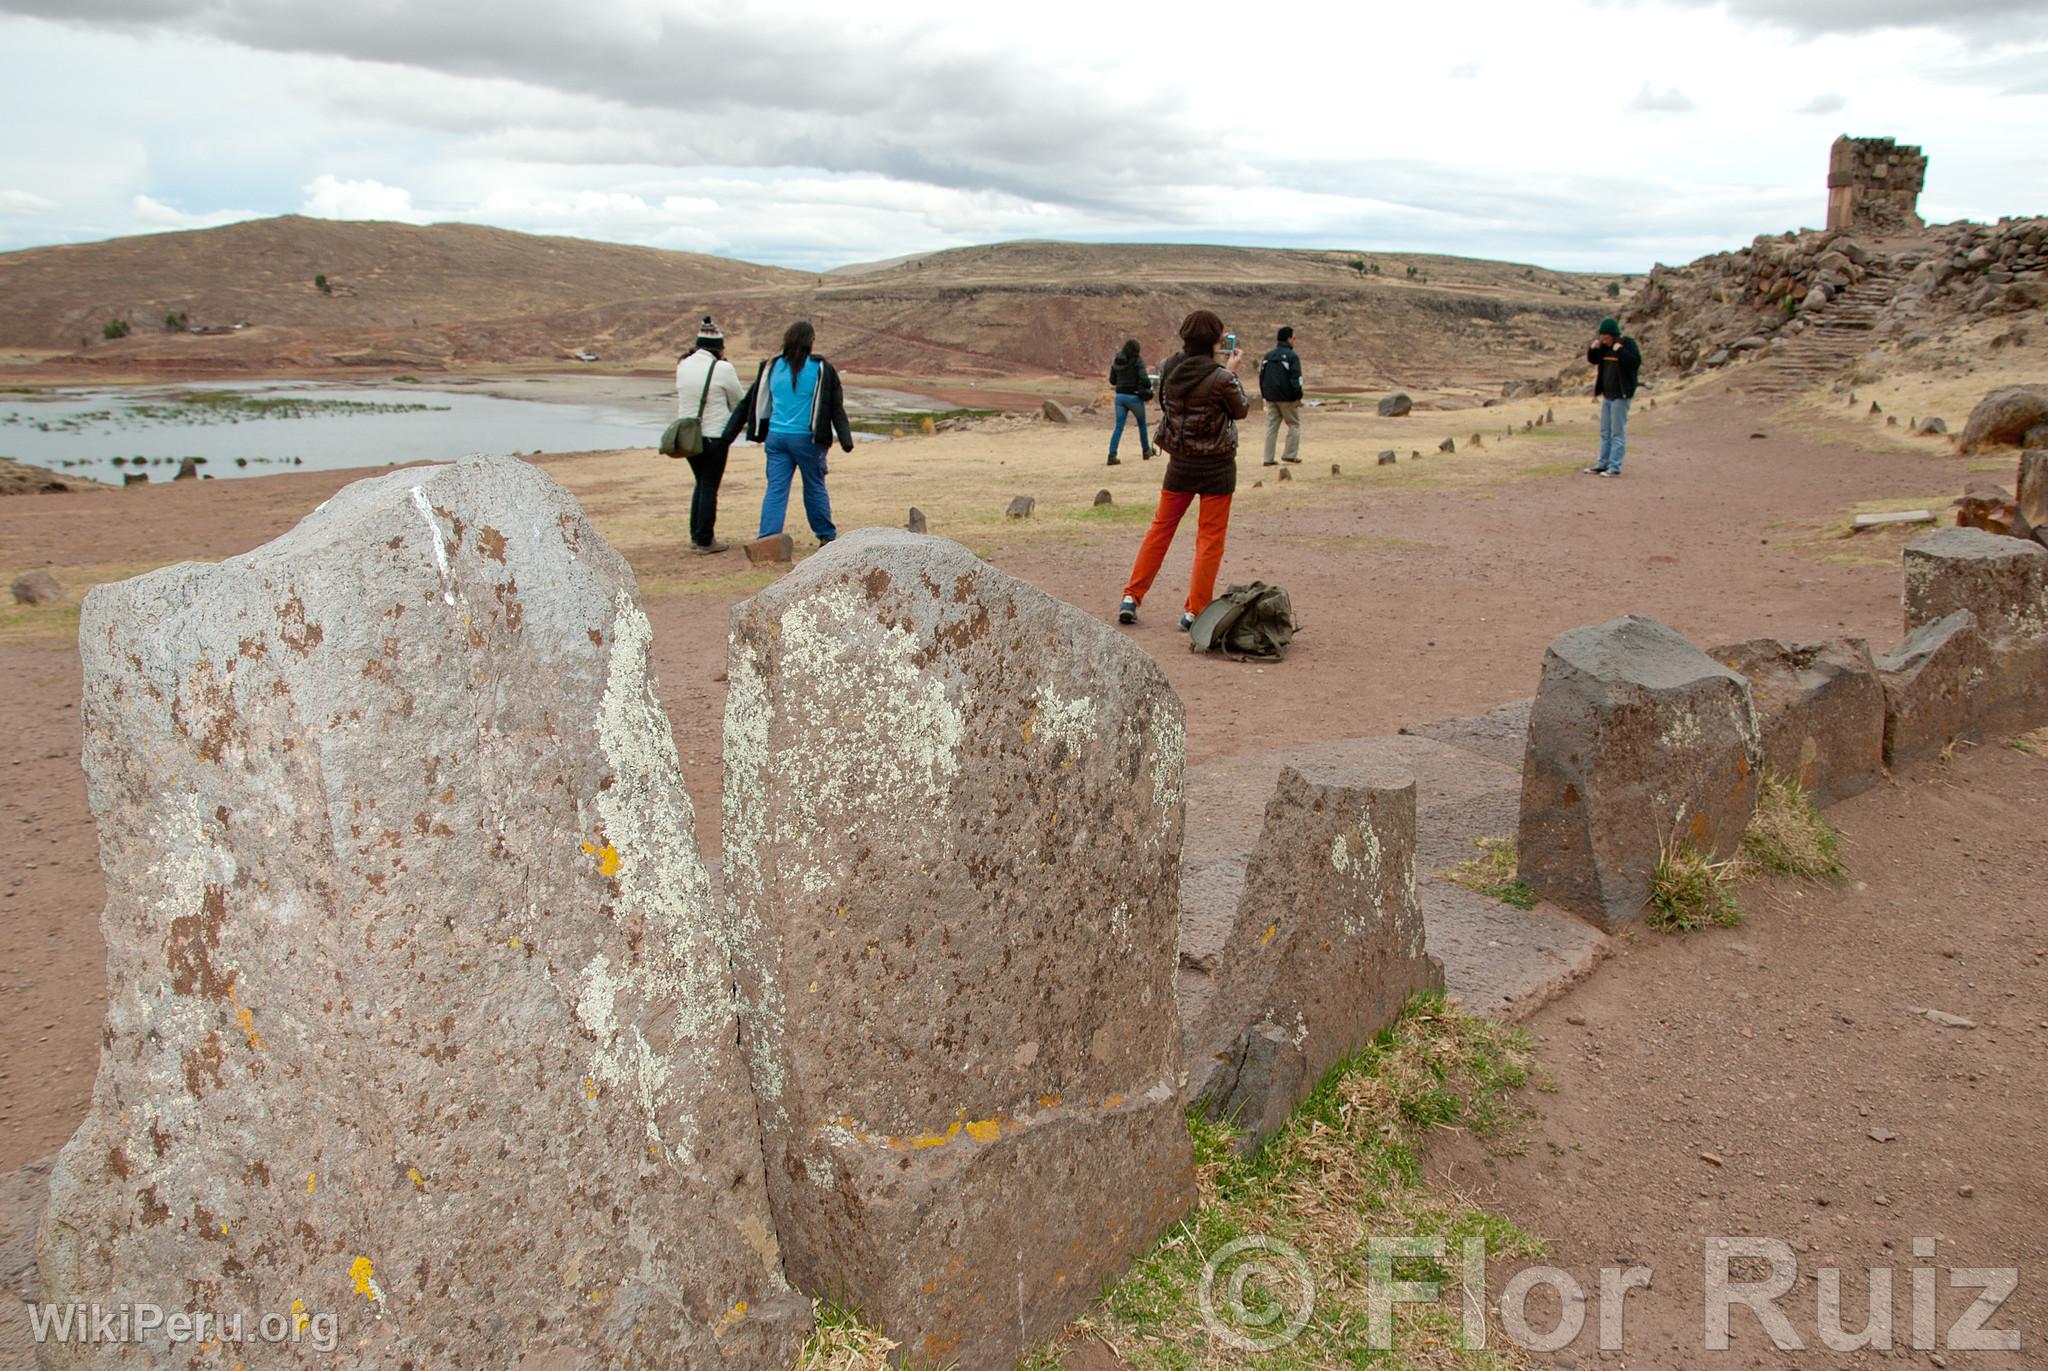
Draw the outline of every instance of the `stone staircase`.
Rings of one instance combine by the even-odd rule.
[[[1876,270],[1855,285],[1849,287],[1824,307],[1808,314],[1808,328],[1795,335],[1781,333],[1785,346],[1758,353],[1734,383],[1734,388],[1766,398],[1786,399],[1835,380],[1876,344],[1874,330],[1882,312],[1899,288],[1900,281],[1888,272]]]

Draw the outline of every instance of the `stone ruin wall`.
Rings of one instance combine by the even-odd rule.
[[[1829,193],[1826,227],[1831,230],[1860,230],[1876,232],[1918,231],[1924,225],[1917,213],[1917,198],[1924,185],[1927,161],[1919,146],[1902,146],[1888,138],[1853,138],[1843,135],[1831,147],[1828,181]]]

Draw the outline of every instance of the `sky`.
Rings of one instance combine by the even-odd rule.
[[[1920,210],[1932,221],[2048,212],[2048,0],[1460,0],[1456,3],[1137,4],[807,0],[497,0],[490,5],[417,0],[0,0],[0,250],[194,227],[285,213],[422,223],[455,221],[696,251],[809,270],[1011,238],[1236,244],[1454,253],[1583,270],[1637,272],[1823,221],[1828,145],[1841,132],[1921,144],[1931,161]]]

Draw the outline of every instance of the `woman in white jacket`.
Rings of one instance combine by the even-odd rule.
[[[723,359],[724,337],[709,316],[703,317],[693,349],[681,356],[676,369],[678,418],[701,413],[702,452],[688,458],[696,481],[690,509],[690,535],[694,552],[713,553],[725,550],[729,545],[715,541],[716,504],[730,445],[738,429],[734,420],[745,394],[733,364]]]

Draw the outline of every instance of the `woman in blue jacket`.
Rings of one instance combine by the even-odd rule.
[[[767,483],[757,538],[773,537],[783,532],[793,475],[801,478],[805,512],[812,531],[822,547],[836,537],[825,480],[827,472],[826,455],[835,436],[844,451],[852,451],[852,436],[839,375],[826,359],[812,355],[815,332],[809,321],[797,321],[786,330],[780,355],[763,363],[743,403],[749,438],[765,448]]]

